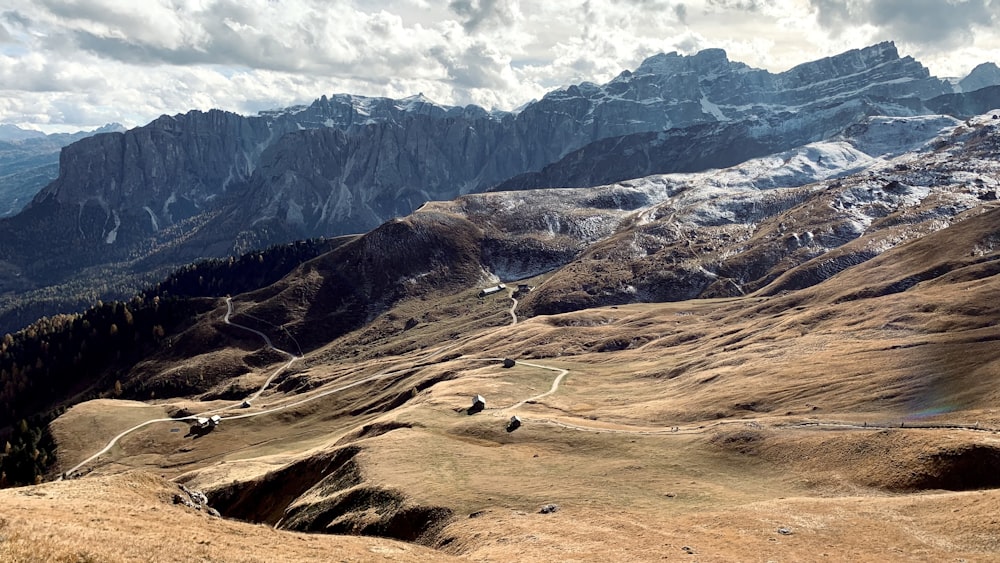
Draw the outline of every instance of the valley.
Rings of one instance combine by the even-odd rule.
[[[0,490],[0,561],[541,561],[975,561],[1000,559],[1000,110],[997,85],[960,93],[886,42],[774,73],[730,61],[722,50],[653,56],[601,86],[587,82],[561,88],[513,113],[439,106],[420,96],[396,100],[338,95],[304,106],[247,117],[216,111],[162,117],[147,126],[69,146],[60,175],[20,215],[0,221],[0,315],[31,317],[56,301],[97,297],[92,280],[126,294],[138,279],[160,281],[127,301],[99,302],[85,312],[42,318],[0,340],[1,485],[28,485]],[[986,65],[966,85],[990,82]],[[39,255],[37,240],[56,249]]]
[[[948,557],[989,558],[996,554],[996,475],[1000,475],[1000,418],[996,390],[998,294],[994,263],[997,206],[986,200],[969,216],[791,291],[786,280],[813,268],[808,257],[752,294],[658,303],[623,303],[524,317],[527,305],[550,296],[566,274],[561,269],[524,281],[535,289],[513,302],[511,290],[480,298],[478,285],[438,283],[398,300],[359,329],[317,346],[317,340],[300,300],[289,298],[316,286],[319,263],[294,273],[275,289],[219,302],[204,322],[227,335],[230,347],[203,357],[200,362],[232,362],[235,355],[258,355],[270,339],[303,354],[292,363],[280,354],[226,386],[227,400],[187,398],[152,401],[148,407],[117,401],[77,405],[53,424],[63,472],[125,429],[150,418],[173,418],[140,428],[82,468],[85,477],[42,487],[66,487],[139,469],[205,492],[222,515],[285,530],[387,536],[434,547],[443,555],[475,559],[653,559],[742,560],[747,552],[764,558],[926,560]],[[391,228],[416,233],[441,222],[442,205],[433,204]],[[222,413],[221,425],[202,436],[190,428],[192,414]],[[467,410],[474,395],[484,395],[487,409],[470,415]],[[534,251],[505,267],[535,264]],[[523,425],[508,432],[507,420],[516,413]],[[416,260],[411,267],[426,274],[429,261]],[[234,408],[251,395],[257,395],[249,409]],[[616,238],[605,235],[592,243],[603,247]],[[580,225],[594,223],[577,207]],[[494,224],[505,223],[491,206]],[[624,215],[650,213],[643,206]],[[253,332],[238,325],[253,320]],[[558,511],[538,513],[552,503]]]
[[[227,418],[213,431],[199,437],[182,437],[189,423],[180,419],[140,430],[121,442],[109,457],[93,461],[92,474],[67,486],[135,469],[150,470],[205,492],[224,515],[290,530],[360,532],[419,541],[460,557],[522,559],[545,557],[582,559],[681,557],[736,561],[748,550],[767,556],[810,559],[820,553],[839,559],[865,554],[888,560],[929,559],[960,554],[974,560],[994,551],[989,525],[965,531],[937,518],[943,505],[962,511],[961,520],[986,518],[993,505],[1000,421],[989,378],[966,388],[931,371],[906,386],[923,396],[884,396],[894,382],[936,355],[963,356],[978,365],[995,365],[995,328],[937,331],[869,327],[846,339],[842,325],[869,315],[871,325],[912,306],[946,308],[942,292],[926,288],[912,295],[873,297],[862,305],[789,307],[782,297],[753,297],[595,309],[487,328],[438,347],[411,336],[423,350],[340,366],[316,359],[323,350],[302,357],[306,380],[323,383],[299,392],[280,392],[283,376],[251,408],[260,410]],[[132,404],[108,402],[95,411],[85,404],[70,410],[54,427],[60,443],[99,443],[92,420],[132,416]],[[643,345],[594,352],[594,340],[618,336]],[[963,286],[982,298],[1000,287],[979,281]],[[472,394],[485,395],[488,409],[467,415]],[[524,425],[508,433],[505,421],[516,411]],[[505,355],[528,356],[506,370],[499,360]],[[182,402],[154,407],[161,412],[200,404]],[[876,547],[868,543],[872,526],[886,539]],[[954,313],[938,320],[962,325],[963,313]],[[844,371],[831,389],[828,369]],[[560,507],[553,514],[536,514],[547,503]],[[942,367],[961,373],[964,367],[949,360]],[[218,402],[200,406],[207,412],[221,412]],[[631,538],[627,544],[611,541],[609,535]],[[64,460],[75,454],[72,448],[61,448]],[[554,394],[545,393],[565,374]],[[819,290],[805,299],[823,301]],[[982,467],[978,482],[970,467]],[[687,366],[697,356],[704,365]]]

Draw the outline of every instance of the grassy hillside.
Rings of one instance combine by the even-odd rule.
[[[405,297],[370,324],[313,350],[252,406],[208,434],[193,436],[183,422],[148,426],[121,441],[115,450],[85,469],[95,476],[148,469],[207,492],[213,504],[229,517],[291,530],[376,535],[415,541],[462,558],[609,560],[678,557],[730,561],[747,558],[912,560],[946,558],[989,559],[997,556],[991,512],[1000,482],[1000,413],[995,409],[1000,360],[996,349],[999,281],[995,271],[996,209],[900,247],[806,289],[723,299],[615,306],[512,322],[507,294],[480,299],[473,290]],[[53,427],[64,467],[136,419],[133,405],[112,401],[68,411]],[[217,402],[173,401],[160,408],[195,411],[221,407]],[[487,410],[469,415],[474,394],[486,396]],[[507,420],[517,413],[523,426],[508,432]],[[567,370],[556,392],[547,394],[561,370]],[[246,375],[258,381],[272,367]],[[516,359],[515,367],[503,368],[503,357]],[[257,308],[267,311],[267,301],[258,294]]]
[[[1000,498],[1000,347],[1000,207],[995,200],[997,132],[989,121],[960,127],[933,148],[848,177],[780,190],[732,188],[744,172],[649,179],[591,190],[490,194],[431,204],[301,264],[275,283],[226,299],[209,300],[158,348],[127,368],[120,398],[112,386],[102,400],[76,404],[49,425],[55,456],[52,473],[72,473],[66,492],[147,472],[201,491],[225,517],[280,530],[389,537],[432,548],[439,554],[477,560],[892,560],[997,559],[1000,526],[992,515]],[[129,324],[122,307],[109,306],[109,322]],[[508,287],[489,296],[478,291],[500,280]],[[476,395],[485,396],[485,408],[469,409]],[[139,526],[145,535],[158,524],[154,517]],[[196,420],[218,414],[217,427]],[[156,398],[128,392],[155,389]]]

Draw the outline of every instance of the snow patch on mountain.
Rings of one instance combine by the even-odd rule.
[[[159,227],[157,219],[155,214],[152,209],[148,206],[143,206],[143,210],[149,215],[150,220],[153,231],[159,231]]]
[[[114,222],[114,226],[107,234],[105,240],[105,244],[113,244],[116,242],[119,228],[121,225],[121,220],[117,212],[113,210],[111,211],[113,218]]]
[[[719,121],[727,121],[728,119],[719,107],[718,105],[711,102],[703,94],[700,100],[700,103],[703,113],[711,115]]]
[[[402,111],[417,112],[423,105],[429,105],[441,108],[443,110],[446,108],[435,103],[423,95],[423,93],[418,93],[418,94],[400,99],[395,101],[395,107]]]
[[[800,186],[822,180],[847,175],[864,169],[874,164],[876,160],[867,154],[856,149],[846,141],[812,143],[786,152],[748,161],[739,165],[712,173],[711,182],[723,186],[744,189],[765,189]]]
[[[964,124],[950,118],[933,116],[921,118],[871,118],[863,127],[836,141],[813,143],[775,155],[754,159],[729,168],[693,173],[655,175],[592,188],[548,189],[464,196],[457,201],[462,213],[488,230],[498,227],[517,249],[541,244],[549,253],[523,252],[526,262],[489,257],[489,268],[505,280],[539,270],[546,263],[554,265],[591,245],[606,245],[588,255],[595,260],[625,258],[637,263],[658,263],[673,254],[673,269],[702,280],[689,289],[697,293],[699,283],[719,283],[720,292],[751,290],[754,277],[735,276],[731,273],[745,267],[745,255],[765,239],[775,246],[771,254],[801,263],[859,239],[863,249],[835,259],[822,271],[831,276],[845,264],[863,261],[921,234],[948,226],[949,219],[976,206],[995,189],[997,181],[989,166],[955,168],[956,157],[949,152],[979,142],[992,130],[992,117],[973,119]],[[894,158],[890,155],[908,147],[928,148]],[[452,207],[447,203],[426,204],[421,211]],[[663,271],[659,265],[649,271]]]
[[[851,127],[843,133],[843,138],[860,151],[874,157],[891,158],[907,153],[924,150],[943,135],[947,135],[963,122],[950,116],[936,115],[901,117],[886,117],[882,116],[872,117],[861,123]]]

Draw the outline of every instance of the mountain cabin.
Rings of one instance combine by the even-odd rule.
[[[495,286],[490,287],[480,290],[478,297],[481,298],[494,294],[506,289],[506,285],[501,283]]]

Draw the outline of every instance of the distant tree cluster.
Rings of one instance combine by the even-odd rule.
[[[50,316],[53,311],[69,312],[85,310],[99,300],[107,301],[126,300],[137,293],[139,289],[163,278],[168,271],[161,271],[158,275],[138,278],[123,264],[114,267],[91,269],[81,273],[81,277],[56,285],[39,288],[14,291],[0,297],[0,334],[7,332],[14,332],[29,325],[43,316]]]
[[[128,301],[100,302],[82,313],[41,318],[23,330],[6,334],[0,340],[0,445],[11,444],[0,460],[0,468],[6,475],[6,486],[31,483],[50,466],[54,459],[46,428],[48,423],[73,404],[103,396],[148,398],[149,393],[142,381],[128,382],[127,374],[137,363],[156,351],[167,339],[185,329],[200,315],[217,306],[216,300],[202,298],[241,293],[272,284],[303,262],[319,255],[336,246],[336,241],[316,240],[288,244],[236,258],[208,260],[181,268],[162,282]]]
[[[55,446],[47,426],[49,420],[36,417],[30,422],[24,418],[16,424],[8,437],[2,441],[3,448],[0,452],[0,488],[35,484],[41,481],[48,469],[55,461]],[[61,414],[61,409],[52,414],[56,415]]]
[[[251,252],[238,258],[233,257],[205,260],[179,268],[166,279],[145,292],[146,296],[213,297],[239,294],[265,287],[276,282],[300,264],[328,252],[343,243],[343,239],[311,239],[271,247],[265,250]]]
[[[203,301],[154,298],[137,297],[128,302],[100,303],[83,313],[42,318],[27,328],[14,334],[6,334],[0,342],[0,433],[21,419],[44,415],[71,398],[76,402],[113,392],[115,383],[138,361],[157,349],[167,334],[189,323],[197,314],[210,309],[213,304]]]

